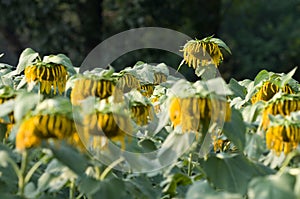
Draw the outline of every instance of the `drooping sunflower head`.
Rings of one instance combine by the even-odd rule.
[[[147,105],[141,104],[135,104],[135,105],[130,107],[131,114],[131,118],[139,125],[144,125],[148,124],[148,122],[152,120],[154,116],[153,114],[154,114],[152,106],[148,104]]]
[[[160,72],[155,72],[154,75],[154,84],[159,84],[167,81],[167,77],[164,73]]]
[[[110,112],[106,112],[95,111],[97,112],[85,115],[83,125],[84,125],[84,129],[85,135],[92,135],[98,137],[98,136],[103,138],[103,139],[107,138],[115,141],[119,141],[123,150],[125,147],[125,138],[126,134],[131,133],[132,133],[132,128],[133,128],[131,124],[130,119],[127,115],[114,113]]]
[[[183,53],[185,64],[186,62],[189,67],[193,67],[195,69],[199,67],[200,66],[204,66],[210,63],[213,63],[216,67],[221,63],[223,59],[223,55],[220,49],[220,47],[221,47],[225,48],[229,53],[230,51],[229,49],[224,42],[219,39],[214,38],[210,37],[208,37],[201,40],[191,40],[186,43],[183,48]]]
[[[77,79],[76,79],[72,90],[70,98],[73,105],[79,105],[81,101],[90,96],[94,96],[100,99],[104,99],[107,98],[113,94],[115,90],[115,83],[113,79],[107,79],[96,77],[81,77]]]
[[[152,84],[144,84],[146,85],[141,85],[140,89],[139,89],[142,95],[149,98],[153,94],[154,88],[155,86]]]
[[[263,129],[267,129],[270,123],[269,115],[273,115],[274,116],[279,114],[283,116],[287,116],[291,114],[292,112],[299,111],[300,109],[300,99],[299,94],[284,94],[279,98],[273,99],[268,102],[270,103],[267,103],[263,111],[261,125]]]
[[[251,99],[252,104],[253,104],[261,100],[263,101],[267,101],[271,99],[274,95],[280,91],[280,90],[284,92],[284,93],[293,94],[294,92],[293,90],[288,84],[284,85],[285,86],[281,88],[276,85],[277,84],[272,83],[272,81],[267,81],[263,83],[263,84],[259,89],[256,94],[253,95]]]
[[[125,93],[126,93],[132,90],[133,89],[139,89],[140,87],[140,82],[138,78],[137,78],[133,75],[129,73],[124,73],[118,80],[117,84],[116,85],[118,89]]]
[[[280,155],[282,151],[286,155],[297,147],[300,141],[300,127],[299,125],[291,124],[287,124],[285,125],[276,125],[272,126],[267,130],[266,135],[266,144],[268,148],[276,152],[277,155]]]
[[[34,115],[30,117],[25,119],[21,124],[18,130],[16,138],[16,147],[18,150],[22,150],[40,145],[42,141],[51,138],[60,140],[70,138],[76,131],[75,125],[73,120],[64,115],[60,115],[56,114],[57,115],[46,114],[42,115]]]
[[[197,132],[201,129],[203,125],[207,125],[210,120],[217,121],[220,119],[220,116],[224,115],[226,121],[230,121],[231,110],[227,102],[219,99],[210,99],[209,97],[203,98],[205,97],[189,97],[185,98],[174,98],[171,102],[169,109],[169,113],[170,119],[174,127],[181,124],[183,132],[187,132],[192,131]]]
[[[53,89],[53,93],[56,94],[57,90],[61,94],[64,92],[66,84],[68,73],[66,67],[60,64],[38,62],[38,63],[26,67],[25,70],[25,77],[27,82],[29,83],[33,83],[37,82],[40,83],[40,91],[43,93],[50,94],[52,87]]]

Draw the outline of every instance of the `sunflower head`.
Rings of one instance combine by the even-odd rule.
[[[70,98],[73,105],[79,105],[81,101],[85,99],[90,96],[94,96],[100,99],[105,99],[112,95],[114,93],[115,89],[115,84],[113,80],[114,79],[106,79],[94,77],[81,77],[77,79],[76,79],[72,90]]]
[[[47,114],[43,115],[35,115],[28,118],[23,121],[18,130],[16,140],[16,145],[17,149],[23,150],[23,149],[32,147],[40,145],[42,140],[46,140],[50,138],[61,140],[70,138],[76,131],[74,122],[70,119],[64,115],[54,115]]]
[[[253,104],[261,100],[264,101],[268,101],[277,93],[281,90],[285,93],[289,94],[293,94],[294,92],[292,88],[287,84],[283,87],[281,88],[279,87],[275,84],[270,81],[267,81],[263,83],[263,84],[259,89],[256,94],[253,95],[251,99],[252,104]]]
[[[299,111],[300,109],[300,99],[297,95],[293,95],[285,94],[280,98],[278,98],[270,101],[266,106],[263,111],[261,125],[263,129],[267,129],[270,123],[269,115],[274,115],[274,116],[279,114],[283,116],[287,116],[291,114],[291,112]]]
[[[130,119],[127,115],[110,112],[103,112],[97,111],[94,113],[88,114],[84,116],[84,120],[83,122],[84,128],[84,132],[87,136],[88,134],[98,137],[99,136],[103,138],[102,140],[106,139],[104,137],[115,141],[119,141],[121,143],[121,147],[125,149],[125,137],[127,133],[131,134],[133,128],[131,124]]]
[[[25,76],[26,80],[28,83],[32,83],[36,82],[40,83],[40,91],[43,93],[50,94],[52,87],[53,89],[53,93],[56,94],[57,89],[60,94],[64,92],[67,79],[67,75],[68,75],[66,67],[60,64],[46,63],[42,62],[38,62],[38,63],[26,67],[25,70]]]
[[[198,132],[203,125],[207,125],[210,120],[216,121],[220,119],[220,114],[225,116],[225,121],[229,121],[231,116],[231,110],[229,105],[226,101],[218,99],[211,99],[207,97],[188,97],[186,98],[174,98],[171,102],[169,109],[169,113],[170,119],[174,127],[178,125],[182,125],[182,131],[185,132],[191,131]]]
[[[117,88],[125,93],[126,93],[132,90],[133,89],[139,89],[140,87],[140,83],[139,79],[138,79],[133,75],[129,73],[124,73],[118,80],[117,84]]]
[[[229,53],[230,51],[229,49],[224,42],[219,39],[214,38],[210,37],[208,37],[201,40],[192,40],[187,42],[184,46],[182,51],[183,51],[184,60],[186,64],[190,67],[192,67],[195,69],[199,67],[200,66],[204,66],[212,62],[216,67],[220,64],[223,59],[223,55],[220,49],[220,47],[224,47]]]
[[[148,124],[149,120],[151,121],[153,119],[154,115],[153,110],[151,105],[137,104],[138,105],[131,106],[130,111],[131,109],[131,118],[139,125],[144,125]]]
[[[181,124],[181,107],[180,98],[173,98],[170,104],[169,111],[169,116],[173,126],[175,127]]]
[[[153,93],[154,89],[154,85],[152,84],[144,84],[146,85],[141,85],[140,89],[139,89],[142,95],[149,98]]]
[[[299,142],[300,142],[300,125],[290,124],[288,125],[276,125],[272,126],[267,130],[266,135],[266,143],[268,148],[276,152],[277,155],[280,155],[281,152],[284,152],[284,154],[287,154],[293,150],[297,147]]]

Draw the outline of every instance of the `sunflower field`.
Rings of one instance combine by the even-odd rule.
[[[200,40],[190,40],[182,47],[183,59],[177,71],[173,70],[164,63],[150,64],[139,61],[134,66],[125,68],[117,73],[112,66],[85,71],[72,65],[71,60],[64,54],[42,56],[30,48],[25,49],[20,56],[17,66],[0,63],[0,198],[56,198],[83,199],[98,198],[167,199],[171,198],[204,199],[222,198],[227,199],[263,199],[300,198],[300,84],[293,78],[296,68],[286,74],[263,70],[258,73],[254,80],[247,79],[240,81],[233,79],[225,83],[217,69],[223,62],[223,53],[231,54],[230,49],[221,39],[209,37]],[[190,82],[180,75],[179,70],[186,67],[192,67],[199,78],[197,82]]]

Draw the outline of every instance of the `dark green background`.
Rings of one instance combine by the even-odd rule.
[[[224,41],[232,50],[232,55],[225,54],[225,61],[220,66],[220,71],[223,77],[227,80],[233,77],[239,80],[246,78],[253,78],[262,69],[278,72],[288,72],[300,63],[300,0],[294,0],[285,1],[279,0],[255,0],[251,1],[243,0],[175,0],[131,0],[127,1],[119,0],[80,0],[76,1],[66,0],[55,0],[51,1],[41,0],[0,0],[0,52],[5,53],[4,57],[0,58],[0,62],[16,65],[19,55],[25,48],[30,47],[44,55],[48,54],[63,53],[70,57],[75,66],[80,66],[83,60],[89,52],[103,40],[119,32],[133,28],[152,26],[168,28],[179,31],[193,38],[202,38],[213,34]],[[112,64],[119,69],[132,65],[139,60],[147,62],[163,62],[176,68],[182,59],[170,53],[157,50],[145,49],[129,53],[121,57]],[[192,70],[183,67],[182,72],[191,80],[196,80]],[[293,78],[300,79],[300,68]]]

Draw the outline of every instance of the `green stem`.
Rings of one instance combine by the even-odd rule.
[[[40,159],[40,160],[33,165],[27,173],[24,180],[24,183],[27,184],[30,180],[35,171],[43,164],[44,160],[48,158],[49,157],[45,156],[44,157]]]
[[[300,152],[298,151],[294,151],[290,153],[289,153],[283,163],[281,169],[280,167],[279,173],[282,174],[287,166],[288,166],[289,162],[295,157],[299,155],[300,155]]]
[[[69,199],[74,199],[75,198],[74,193],[75,195],[75,183],[73,178],[70,183],[69,195]]]
[[[192,151],[189,155],[188,164],[188,176],[191,176],[192,172],[192,165],[193,167],[192,162],[192,154],[193,156]]]
[[[25,177],[24,175],[26,170],[28,155],[26,150],[25,149],[22,153],[22,158],[20,171],[20,175],[18,176],[19,178],[18,184],[19,188],[18,193],[20,196],[24,196],[24,189],[26,184],[25,183]]]
[[[104,179],[109,172],[117,165],[123,161],[124,159],[125,158],[121,157],[120,158],[111,163],[103,172],[100,177],[100,180],[104,180]]]

